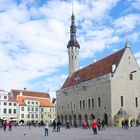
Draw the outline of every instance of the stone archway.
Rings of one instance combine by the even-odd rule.
[[[65,114],[65,126],[68,120],[67,116]]]
[[[57,116],[57,120],[60,120],[60,116]]]
[[[107,126],[108,124],[108,117],[107,113],[104,113],[104,122]]]
[[[73,123],[76,128],[77,126],[77,118],[75,114],[73,117]]]
[[[69,116],[69,122],[71,126],[72,124],[72,118],[70,114]]]
[[[87,121],[88,121],[88,117],[86,113],[84,116],[84,120]]]
[[[78,117],[78,125],[82,125],[82,116],[80,114]]]
[[[61,116],[61,123],[63,126],[64,121],[63,123],[64,119],[63,121],[63,116]]]

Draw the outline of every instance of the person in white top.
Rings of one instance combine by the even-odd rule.
[[[48,136],[48,132],[49,126],[47,121],[45,124],[44,130],[45,128],[45,136]]]

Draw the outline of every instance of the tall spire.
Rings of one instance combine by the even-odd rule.
[[[74,10],[74,6],[72,2],[72,13],[71,20],[70,33],[70,39],[68,43],[67,48],[74,46],[80,48],[80,46],[76,38],[76,30],[75,21]]]

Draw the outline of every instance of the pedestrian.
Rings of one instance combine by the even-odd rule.
[[[103,130],[105,130],[105,123],[104,118],[101,123],[102,129]]]
[[[69,121],[67,121],[66,128],[66,129],[70,129],[70,125]]]
[[[83,129],[84,129],[88,128],[85,126],[87,126],[86,121],[83,121],[82,123]]]
[[[99,118],[98,119],[97,123],[98,131],[101,131],[101,122]]]
[[[52,124],[53,126],[53,132],[56,132],[56,121],[54,120]]]
[[[88,121],[86,121],[86,126],[89,130],[90,128],[90,126]]]
[[[47,121],[45,124],[44,130],[45,128],[45,136],[48,136],[48,133],[49,125]]]
[[[125,127],[125,122],[126,121],[122,120],[121,125],[122,125],[122,129],[126,128]]]
[[[57,132],[60,132],[60,127],[61,123],[59,119],[57,122]]]
[[[9,124],[9,131],[12,131],[12,124],[13,126],[12,121],[9,121],[8,126]]]
[[[30,130],[31,128],[31,122],[29,120],[27,124],[29,128]]]
[[[130,125],[132,128],[133,124],[133,120],[130,121]]]
[[[7,123],[6,119],[5,121],[4,119],[3,126],[4,131],[6,131]]]
[[[94,135],[97,134],[97,124],[95,120],[94,119],[91,125],[93,132]]]

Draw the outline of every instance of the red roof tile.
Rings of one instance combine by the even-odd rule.
[[[25,90],[18,90],[12,89],[10,93],[11,96],[15,99],[17,99],[17,94],[18,96],[21,92],[22,94],[22,95],[26,96],[39,97],[50,98],[49,94],[46,92],[37,92]]]
[[[64,83],[62,87],[62,89],[82,82],[87,81],[91,79],[99,77],[107,74],[112,72],[112,65],[115,64],[116,66],[117,67],[125,50],[125,48],[124,48],[119,51],[98,61],[90,65],[89,65],[86,67],[75,72],[70,76],[68,76],[68,77]],[[79,78],[79,80],[77,79],[76,81],[76,78]]]
[[[25,96],[27,97],[23,96],[17,96],[17,101],[19,104],[20,105],[25,105],[25,100],[35,100],[40,102],[40,106],[44,106],[51,107],[52,105],[50,98],[46,98],[34,97],[29,97]]]

